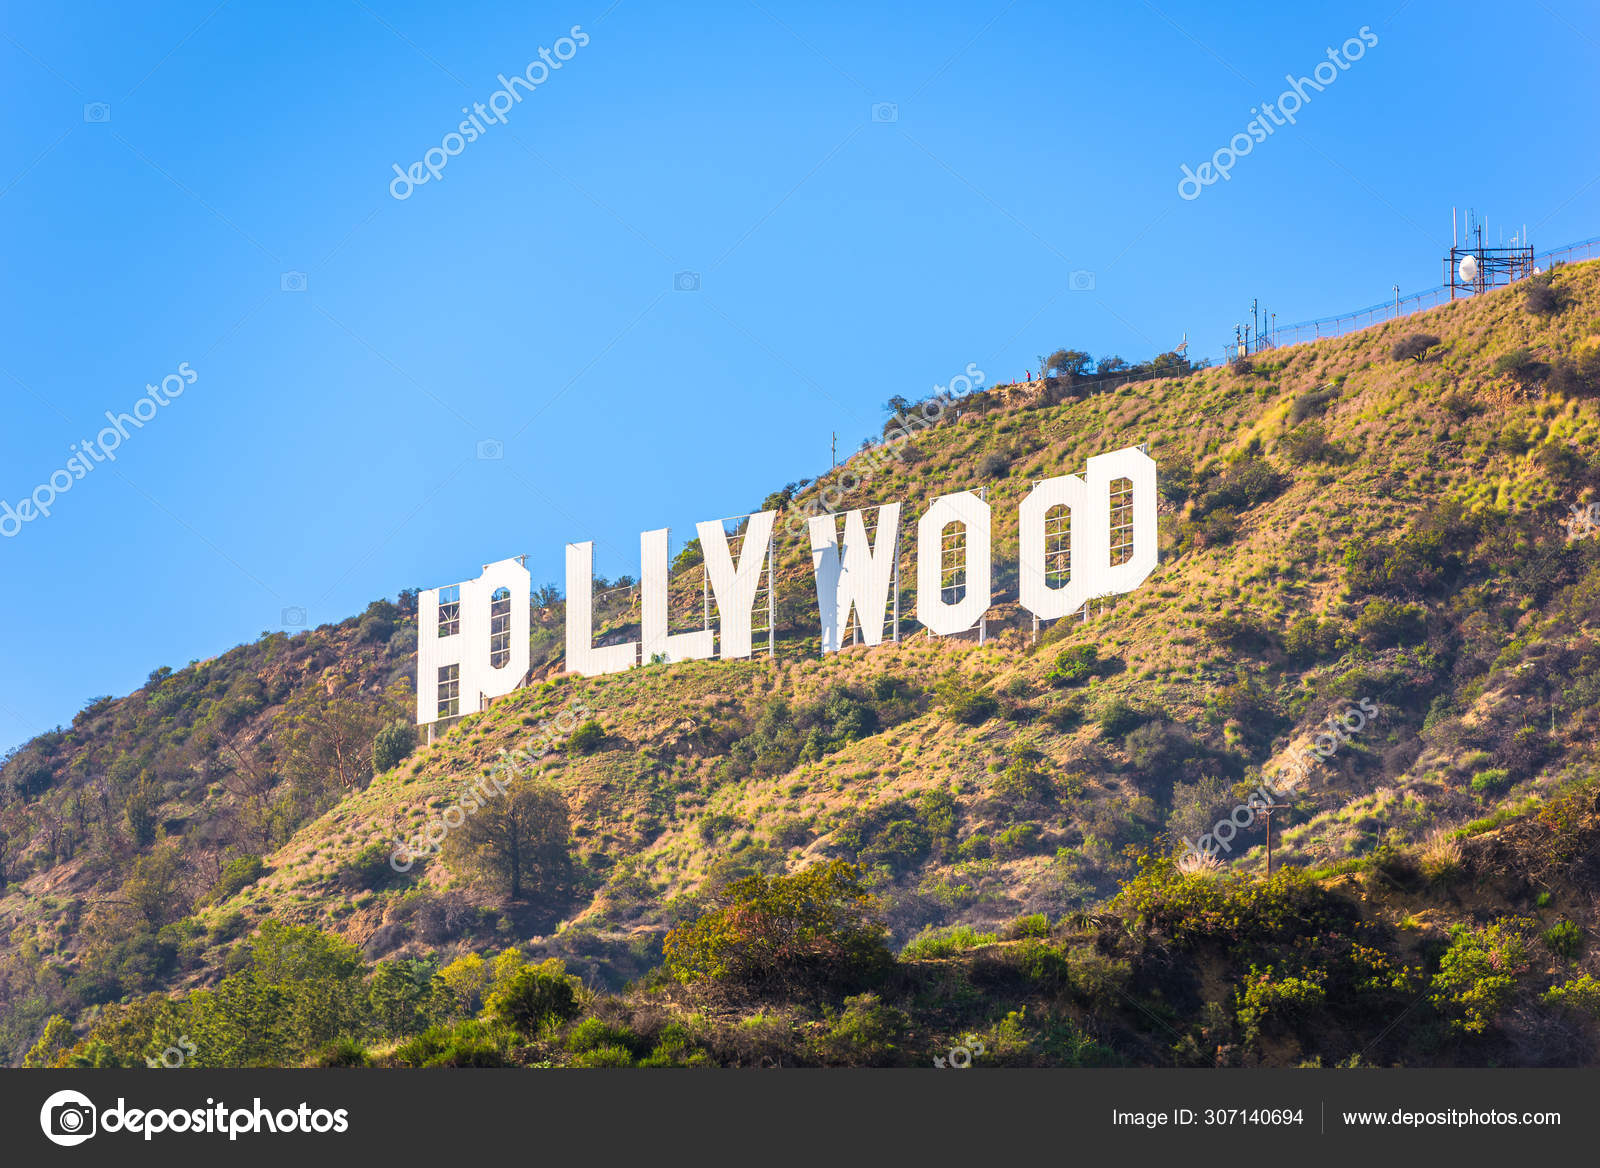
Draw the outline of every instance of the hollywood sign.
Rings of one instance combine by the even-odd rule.
[[[1077,613],[1090,600],[1133,591],[1157,565],[1156,465],[1141,448],[1130,447],[1089,458],[1084,476],[1067,474],[1039,481],[1018,507],[1019,603],[1041,621]],[[593,633],[593,542],[569,543],[566,548],[566,662],[567,670],[590,676],[624,671],[642,663],[747,658],[753,653],[753,613],[763,577],[768,581],[768,629],[770,646],[775,510],[748,515],[736,556],[722,520],[697,523],[706,577],[706,628],[688,632],[668,632],[669,528],[640,533],[641,639],[597,647]],[[417,721],[423,725],[475,710],[521,686],[529,674],[531,577],[521,557],[486,564],[477,579],[419,593]],[[861,642],[880,645],[899,557],[900,503],[879,505],[871,538],[861,509],[844,514],[842,539],[835,514],[814,515],[808,522],[824,653],[838,651],[854,610]],[[991,506],[975,492],[961,491],[936,498],[916,523],[916,618],[932,635],[956,635],[976,628],[992,603]],[[953,525],[963,530],[965,587],[956,599],[945,599],[945,531]],[[1113,491],[1120,522],[1113,541]],[[1049,571],[1051,554],[1067,566]],[[1058,547],[1047,548],[1053,523]]]

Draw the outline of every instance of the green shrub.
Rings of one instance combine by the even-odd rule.
[[[858,853],[858,860],[870,866],[884,865],[897,871],[907,868],[929,853],[932,843],[929,833],[922,823],[908,819],[898,819],[885,824]]]
[[[1125,884],[1113,903],[1145,930],[1169,936],[1179,948],[1192,948],[1206,943],[1232,946],[1244,942],[1265,944],[1288,941],[1305,934],[1349,930],[1358,915],[1352,903],[1314,881],[1300,869],[1288,868],[1265,878],[1245,874],[1187,875],[1179,872],[1172,858],[1147,855],[1140,860],[1139,874]]]
[[[569,752],[578,755],[588,755],[601,748],[607,737],[602,725],[596,719],[589,719],[574,730],[568,739],[567,745]]]
[[[1441,957],[1439,967],[1431,982],[1431,1001],[1457,1032],[1482,1035],[1510,1002],[1516,987],[1517,977],[1528,969],[1529,959],[1523,936],[1527,922],[1513,918],[1503,918],[1477,928],[1460,923],[1452,928],[1450,946]]]
[[[407,719],[401,719],[390,723],[382,728],[375,737],[373,743],[373,773],[381,774],[394,768],[414,751],[417,743],[416,727]]]
[[[397,879],[398,875],[391,862],[394,853],[391,847],[379,842],[368,845],[355,855],[342,862],[338,868],[336,878],[340,885],[349,890],[361,890],[378,889]]]
[[[1536,360],[1526,348],[1518,348],[1501,356],[1494,364],[1493,371],[1496,375],[1509,376],[1524,385],[1542,381],[1548,376],[1551,370],[1548,364]]]
[[[1100,659],[1097,646],[1091,644],[1067,647],[1058,653],[1046,680],[1050,685],[1058,687],[1076,685],[1095,677],[1110,672],[1110,663]]]
[[[1298,663],[1305,664],[1336,656],[1340,650],[1342,638],[1338,624],[1334,621],[1321,621],[1310,615],[1295,620],[1283,634],[1284,648],[1289,657]]]
[[[352,1038],[342,1038],[323,1047],[312,1060],[311,1066],[318,1068],[341,1068],[366,1067],[372,1064],[366,1048]]]
[[[1120,739],[1140,725],[1146,720],[1146,714],[1119,697],[1113,697],[1101,707],[1097,720],[1101,731],[1107,738]]]
[[[547,1023],[564,1021],[574,1016],[578,1009],[578,980],[566,974],[564,962],[552,957],[539,965],[523,967],[504,983],[489,993],[486,999],[486,1015],[494,1021],[507,1026],[525,1037],[532,1037]]]
[[[587,1017],[576,1025],[569,1034],[565,1044],[568,1051],[575,1054],[590,1052],[603,1047],[621,1048],[631,1052],[640,1045],[638,1036],[627,1026],[610,1024],[597,1017]]]
[[[893,965],[877,900],[867,891],[859,868],[838,859],[791,875],[752,875],[728,884],[715,895],[715,907],[690,924],[673,929],[662,942],[665,967],[678,981],[728,993],[788,997],[828,990],[863,988]]]
[[[1032,823],[1018,823],[1004,830],[995,838],[994,849],[997,856],[1003,859],[1014,858],[1029,854],[1038,848],[1041,837],[1040,827]]]
[[[1570,920],[1562,920],[1541,934],[1543,941],[1548,949],[1556,956],[1566,960],[1575,960],[1583,948],[1584,934],[1580,926]]]
[[[1046,938],[1050,936],[1051,928],[1048,917],[1043,913],[1035,913],[1016,917],[1006,925],[1006,936],[1010,939],[1035,938]]]
[[[257,881],[266,871],[265,863],[259,855],[247,854],[235,858],[225,866],[209,893],[209,900],[214,903],[225,900]]]
[[[1367,648],[1376,650],[1419,641],[1426,635],[1426,611],[1418,604],[1397,602],[1384,598],[1368,601],[1353,624],[1353,635]]]
[[[397,1047],[391,1057],[396,1064],[406,1067],[426,1067],[485,1068],[506,1066],[507,1061],[499,1046],[480,1023],[468,1020],[451,1026],[434,1026]]]
[[[1470,781],[1470,787],[1473,792],[1486,796],[1497,794],[1505,790],[1510,784],[1509,772],[1503,768],[1493,768],[1476,772]]]
[[[1313,973],[1307,976],[1278,976],[1270,964],[1264,971],[1252,966],[1244,984],[1235,993],[1235,1012],[1247,1043],[1257,1043],[1268,1024],[1280,1027],[1302,1019],[1308,1014],[1322,1007],[1327,999],[1324,989]]]
[[[993,696],[980,688],[967,685],[957,678],[951,677],[940,682],[936,687],[935,691],[945,715],[953,721],[968,725],[979,725],[991,718],[999,710],[999,703]]]
[[[634,1066],[634,1058],[628,1050],[619,1046],[607,1045],[597,1047],[572,1057],[569,1065],[575,1068],[626,1068]]]
[[[962,924],[942,928],[926,927],[902,949],[900,956],[902,960],[918,960],[946,958],[957,953],[996,943],[999,939],[996,934],[979,932],[968,925]]]
[[[876,993],[866,993],[844,999],[844,1009],[815,1043],[816,1053],[830,1066],[888,1066],[896,1063],[910,1025],[910,1018],[901,1010],[884,1004]]]
[[[1600,982],[1587,973],[1578,978],[1548,989],[1542,997],[1545,1004],[1565,1009],[1594,1018],[1600,1019]]]

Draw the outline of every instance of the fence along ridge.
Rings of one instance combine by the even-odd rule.
[[[1280,326],[1269,331],[1261,348],[1278,348],[1311,340],[1337,337],[1386,321],[1410,315],[1448,302],[1449,285],[1438,286],[1402,297],[1397,302],[1389,301],[1338,315]],[[1545,270],[1553,263],[1596,258],[1600,253],[1600,237],[1594,237],[1535,255],[1535,264]],[[1225,353],[1232,354],[1233,346],[1226,346]]]

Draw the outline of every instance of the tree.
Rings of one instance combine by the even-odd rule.
[[[62,1052],[74,1043],[74,1034],[70,1024],[62,1015],[52,1014],[48,1020],[38,1040],[28,1051],[22,1066],[32,1068],[51,1067]]]
[[[411,754],[417,743],[416,728],[409,719],[402,718],[392,722],[379,731],[374,740],[372,752],[374,773],[382,773],[393,768]]]
[[[860,869],[839,859],[788,876],[753,875],[729,884],[716,895],[715,907],[691,924],[672,930],[663,941],[666,967],[681,982],[757,995],[791,996],[795,994],[860,988],[883,974],[893,964],[877,899],[866,890]]]
[[[1415,333],[1401,338],[1394,343],[1391,350],[1391,356],[1396,361],[1411,360],[1417,363],[1423,362],[1431,350],[1440,344],[1440,337],[1431,334]]]
[[[522,899],[524,892],[551,893],[563,887],[570,872],[570,815],[564,795],[552,784],[525,778],[512,783],[503,794],[491,795],[447,838],[443,857],[452,867],[479,874],[506,890],[512,900]]]
[[[566,974],[564,962],[552,957],[539,965],[522,967],[502,985],[487,995],[486,1010],[490,1018],[515,1030],[523,1036],[531,1037],[548,1021],[566,1021],[578,1012],[578,980]]]
[[[156,825],[156,811],[159,795],[153,775],[147,770],[141,773],[138,784],[125,806],[125,819],[127,828],[135,846],[142,849],[154,842]]]
[[[151,928],[157,928],[181,917],[188,911],[189,902],[181,893],[183,865],[176,843],[168,845],[138,858],[123,891],[133,908]]]
[[[389,720],[382,709],[345,688],[330,694],[313,687],[291,701],[277,723],[284,745],[284,772],[312,802],[319,800],[331,784],[347,790],[363,787],[371,778],[373,741],[378,731]]]
[[[1063,378],[1071,382],[1080,380],[1087,376],[1094,359],[1086,352],[1075,350],[1058,349],[1043,360],[1043,370],[1046,375]]]

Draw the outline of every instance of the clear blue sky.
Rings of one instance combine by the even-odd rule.
[[[206,2],[7,7],[0,42],[0,243],[4,256],[0,497],[14,505],[182,361],[199,379],[41,517],[0,543],[0,575],[10,607],[0,682],[0,749],[69,719],[91,695],[127,693],[154,667],[208,657],[281,625],[284,608],[305,607],[312,625],[358,612],[372,598],[470,577],[484,561],[527,552],[536,581],[559,581],[565,541],[595,538],[600,574],[637,574],[637,532],[748,511],[775,487],[826,468],[831,430],[848,450],[876,428],[888,395],[922,396],[973,361],[994,380],[1010,380],[1058,345],[1143,359],[1189,335],[1192,356],[1214,356],[1258,295],[1287,323],[1437,284],[1452,204],[1475,206],[1547,247],[1600,233],[1592,85],[1600,12],[1578,0],[1519,7],[1426,0],[1361,5],[1065,4],[1041,0],[898,3],[517,4]],[[1367,24],[1380,42],[1197,200],[1177,197],[1181,163],[1198,167],[1283,90]],[[590,41],[404,202],[390,197],[389,180],[423,154],[575,24]],[[674,290],[678,271],[700,273],[698,292]],[[484,440],[504,442],[503,459],[475,457]]]

